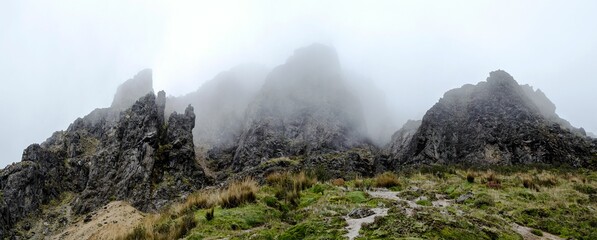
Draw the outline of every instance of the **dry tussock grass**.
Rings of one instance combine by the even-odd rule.
[[[255,201],[259,188],[257,182],[250,178],[230,183],[226,189],[222,190],[207,190],[198,192],[188,196],[184,202],[165,208],[159,213],[149,215],[143,219],[142,223],[129,232],[119,234],[123,237],[115,238],[126,240],[149,239],[161,240],[162,239],[179,239],[185,235],[196,226],[197,222],[194,216],[194,211],[198,209],[204,209],[213,208],[218,205],[224,208],[231,208],[239,206],[244,203]]]
[[[233,208],[247,202],[254,202],[256,199],[257,193],[259,189],[257,182],[250,178],[248,178],[241,181],[237,181],[230,184],[226,190],[220,192],[219,197],[219,204],[224,208]]]
[[[337,186],[339,186],[340,187],[345,185],[345,180],[341,178],[338,178],[331,181],[332,185]]]
[[[384,188],[388,188],[398,186],[400,186],[400,182],[397,175],[391,172],[387,172],[376,176],[374,181],[374,185],[375,187]]]
[[[266,176],[266,181],[269,185],[273,186],[276,190],[275,196],[279,199],[284,199],[287,203],[291,203],[292,205],[296,205],[300,199],[300,191],[304,190],[310,187],[316,183],[317,179],[313,177],[308,176],[305,172],[294,173],[288,172],[276,172]]]

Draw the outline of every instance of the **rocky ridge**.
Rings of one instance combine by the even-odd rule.
[[[487,80],[476,85],[466,85],[461,88],[448,91],[425,115],[417,129],[409,124],[396,133],[388,150],[393,160],[390,164],[395,167],[408,164],[438,163],[443,164],[461,163],[468,164],[498,164],[502,165],[521,164],[542,164],[596,167],[597,142],[585,136],[583,131],[575,128],[555,114],[555,107],[540,90],[534,91],[527,85],[522,87],[506,71],[498,70],[491,73]]]
[[[357,97],[349,91],[344,80],[337,55],[335,50],[323,45],[316,44],[296,50],[293,56],[288,59],[286,63],[276,68],[267,76],[265,84],[250,105],[247,111],[245,119],[246,123],[237,145],[232,162],[235,171],[240,171],[246,167],[255,166],[271,158],[304,155],[346,150],[365,143],[365,123],[363,117],[363,112]]]
[[[258,65],[248,64],[240,65],[219,74],[211,80],[203,84],[198,90],[179,97],[168,97],[166,107],[166,116],[175,111],[183,111],[190,104],[194,106],[196,112],[200,113],[196,118],[196,126],[193,130],[195,145],[205,151],[212,148],[228,148],[234,146],[243,128],[245,112],[249,103],[255,96],[263,84],[267,72],[266,68]]]
[[[183,114],[173,113],[166,122],[164,118],[165,94],[162,90],[157,96],[150,92],[138,99],[129,109],[122,111],[117,108],[96,109],[84,118],[80,118],[71,124],[67,130],[56,132],[42,144],[33,144],[24,150],[22,161],[11,165],[0,171],[0,238],[15,236],[20,232],[16,229],[11,229],[18,221],[40,211],[40,207],[59,197],[63,193],[72,193],[76,195],[70,204],[75,213],[82,214],[92,211],[115,199],[130,202],[135,208],[145,211],[149,211],[158,209],[174,199],[185,195],[210,183],[195,159],[192,131],[195,124],[195,115],[192,107],[188,106]],[[120,101],[118,92],[115,97],[115,102]],[[123,106],[121,101],[117,106]]]

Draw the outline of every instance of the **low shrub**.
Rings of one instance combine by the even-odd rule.
[[[219,198],[219,192],[215,191],[201,191],[192,194],[188,196],[185,202],[176,207],[175,212],[180,213],[184,213],[195,210],[200,209],[204,209],[212,207],[215,205],[219,204],[220,199]]]
[[[499,184],[501,184],[501,180],[498,175],[498,174],[491,170],[490,170],[485,174],[482,182],[485,183],[493,182]]]
[[[551,187],[555,186],[559,183],[558,178],[558,177],[550,173],[546,172],[542,172],[541,174],[537,174],[533,176],[529,175],[530,174],[525,174],[521,177],[522,179],[522,183],[525,188],[537,191],[540,191],[540,187]]]
[[[127,235],[122,239],[127,240],[142,240],[147,239],[147,232],[144,226],[142,225],[137,225],[130,234]]]
[[[205,217],[207,221],[210,221],[214,219],[214,209],[213,207],[211,208],[210,209],[206,211]]]
[[[345,185],[345,180],[341,178],[337,178],[337,179],[332,180],[332,185],[340,187]]]
[[[553,174],[546,172],[542,172],[542,173],[537,175],[534,179],[537,185],[547,187],[552,187],[557,185],[558,183],[558,177]]]
[[[526,177],[522,179],[523,187],[525,187],[525,188],[537,191],[539,191],[539,188],[535,183],[532,178]]]
[[[312,192],[314,193],[323,195],[325,190],[323,185],[321,184],[317,184],[312,187]]]
[[[432,202],[426,199],[422,199],[417,201],[416,200],[416,204],[423,206],[432,206]]]
[[[469,172],[468,174],[467,172],[466,180],[467,178],[467,182],[472,183],[476,182],[475,181],[475,175],[473,173]]]
[[[192,212],[190,212],[177,219],[170,219],[164,215],[158,215],[150,216],[142,223],[134,228],[133,231],[126,235],[117,239],[133,240],[150,239],[163,240],[170,239],[178,239],[183,237],[192,229],[196,227],[197,223]]]
[[[486,184],[488,188],[499,189],[501,189],[502,185],[501,187],[501,183],[493,181],[488,181],[490,182],[486,182],[488,183]]]
[[[225,190],[220,193],[220,203],[223,208],[233,208],[247,202],[255,202],[258,189],[257,181],[256,183],[252,178],[248,178],[241,181],[232,182]]]
[[[194,217],[193,213],[186,213],[182,218],[174,227],[173,231],[167,239],[178,239],[184,236],[192,229],[197,225],[197,223]]]
[[[537,236],[543,236],[543,232],[540,230],[536,229],[532,229],[531,232],[533,234]]]
[[[396,174],[389,172],[387,172],[376,176],[374,182],[374,186],[376,187],[385,188],[389,188],[393,187],[400,186],[400,183],[398,178]]]
[[[266,181],[275,188],[275,196],[279,199],[284,199],[285,201],[293,206],[297,206],[300,201],[300,191],[307,189],[314,185],[318,181],[303,172],[300,172],[296,174],[293,174],[289,172],[277,172],[271,174],[266,177]]]
[[[292,176],[293,182],[293,184],[295,188],[300,190],[304,190],[311,187],[311,186],[317,182],[316,179],[310,177],[302,171]]]

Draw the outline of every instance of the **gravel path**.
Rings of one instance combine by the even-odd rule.
[[[347,216],[345,218],[348,224],[349,225],[345,228],[349,231],[348,232],[345,236],[349,238],[351,240],[357,237],[362,226],[362,224],[366,223],[370,223],[374,222],[375,218],[375,217],[379,216],[382,217],[387,215],[389,209],[387,208],[372,208],[373,209],[370,209],[376,213],[372,215],[364,218],[356,219],[351,218]]]

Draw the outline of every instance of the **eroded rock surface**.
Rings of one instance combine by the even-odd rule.
[[[323,45],[316,44],[297,50],[286,63],[276,68],[267,76],[265,84],[247,110],[245,129],[241,135],[233,159],[234,171],[240,171],[247,167],[254,166],[271,158],[299,155],[311,155],[315,153],[323,153],[338,150],[346,150],[364,143],[365,127],[362,110],[358,98],[347,89],[335,50]]]
[[[192,107],[188,106],[183,114],[172,113],[167,121],[164,117],[165,93],[160,91],[157,97],[152,93],[148,93],[139,99],[129,108],[122,111],[118,108],[97,109],[88,115],[73,122],[66,131],[56,132],[42,144],[33,144],[24,150],[22,161],[11,165],[0,171],[0,238],[15,236],[19,231],[11,228],[21,219],[39,212],[41,207],[65,192],[76,194],[72,203],[74,213],[82,214],[92,211],[114,200],[123,200],[131,203],[136,208],[144,211],[157,210],[173,199],[183,196],[206,185],[209,181],[195,159],[192,130],[195,125],[195,115]]]
[[[152,69],[144,69],[138,73],[131,79],[128,80],[119,86],[112,102],[111,107],[113,109],[119,110],[123,110],[128,108],[132,106],[138,99],[148,93],[153,92]]]
[[[193,105],[197,114],[196,119],[196,126],[193,130],[195,145],[206,151],[213,148],[222,149],[231,147],[235,145],[243,129],[245,112],[249,104],[263,84],[268,71],[265,67],[252,64],[240,65],[219,74],[209,81],[205,83],[196,91],[180,97],[168,97],[166,108],[166,116],[175,111],[183,111],[189,104]]]
[[[492,164],[508,165],[513,164],[543,164],[593,167],[597,166],[597,142],[593,139],[586,137],[581,129],[575,129],[555,114],[555,106],[539,91],[533,91],[529,86],[520,86],[506,71],[498,70],[491,73],[487,80],[476,85],[466,85],[458,89],[448,91],[425,115],[420,125],[414,134],[411,128],[400,131],[396,134],[390,150],[394,168],[405,164],[438,163]]]

